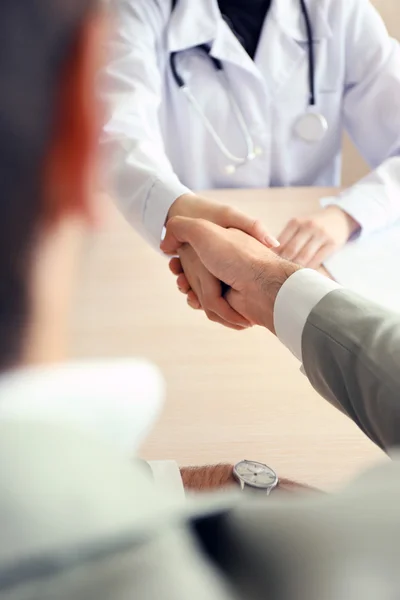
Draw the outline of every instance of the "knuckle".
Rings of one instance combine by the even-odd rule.
[[[187,302],[190,307],[195,310],[198,310],[202,308],[200,302],[192,297],[191,298],[190,292],[187,297]]]
[[[297,240],[295,239],[290,243],[289,243],[285,251],[287,253],[285,254],[293,255],[297,254],[301,248],[301,247]]]
[[[263,231],[264,227],[262,223],[259,219],[250,219],[250,230],[253,234],[254,238],[255,237]]]
[[[299,265],[304,267],[305,266],[309,263],[309,257],[303,256],[302,257],[298,257],[298,259],[296,261]]]
[[[219,320],[216,314],[213,312],[209,310],[206,310],[205,312],[207,316],[208,319],[212,322],[218,322]]]
[[[203,305],[206,306],[208,311],[211,312],[215,313],[218,307],[218,299],[214,297],[216,296],[210,295],[204,295],[203,298]]]
[[[316,224],[314,228],[316,233],[322,238],[325,240],[327,240],[329,236],[329,234],[325,231],[324,227],[319,224]]]
[[[229,223],[236,215],[236,210],[233,208],[229,206],[223,206],[221,209],[221,213],[220,213],[222,218],[225,223]]]
[[[260,221],[256,218],[251,217],[247,217],[247,219],[248,225],[250,229],[256,229],[261,226],[261,221]]]
[[[304,221],[304,226],[307,230],[311,231],[318,230],[319,228],[313,219],[306,219],[308,220]]]
[[[327,256],[333,253],[337,248],[336,244],[333,242],[329,242],[331,243],[327,243],[324,249],[324,255]]]

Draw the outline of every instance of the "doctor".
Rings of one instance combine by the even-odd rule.
[[[150,0],[110,0],[116,14],[116,34],[110,46],[110,58],[100,85],[110,112],[102,139],[108,159],[110,181],[119,204],[129,221],[157,247],[166,221],[175,215],[201,217],[226,227],[233,226],[263,239],[264,228],[235,210],[206,201],[192,190],[281,186],[334,186],[340,184],[342,133],[346,130],[374,171],[366,178],[337,197],[325,198],[318,213],[290,221],[280,236],[280,254],[305,266],[318,267],[330,254],[345,244],[354,233],[365,235],[400,218],[400,109],[400,52],[398,43],[390,38],[380,17],[368,0]],[[171,266],[182,292],[189,293],[189,305],[204,309],[211,319],[240,329],[248,324],[221,298],[221,287],[192,254],[185,257],[185,262],[174,261]]]

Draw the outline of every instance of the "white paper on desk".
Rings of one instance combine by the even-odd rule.
[[[351,242],[342,250],[325,262],[325,267],[338,283],[360,294],[393,310],[400,311],[400,220],[389,228]]]

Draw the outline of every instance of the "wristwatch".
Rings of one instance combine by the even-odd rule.
[[[277,474],[268,466],[259,462],[246,460],[242,460],[234,466],[233,471],[234,478],[238,481],[243,492],[247,487],[252,489],[252,491],[257,491],[269,495],[274,488],[276,488],[279,482]]]

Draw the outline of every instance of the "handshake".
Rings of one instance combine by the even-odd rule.
[[[277,240],[268,234],[261,223],[233,208],[212,202],[193,194],[186,194],[177,199],[170,209],[167,220],[167,234],[160,248],[167,254],[180,256],[171,260],[170,267],[177,280],[180,291],[187,295],[188,303],[193,309],[203,309],[209,319],[239,331],[255,324],[264,326],[274,332],[273,311],[278,292],[289,276],[302,267],[307,267],[321,270],[329,276],[322,266],[324,260],[344,245],[359,228],[359,223],[337,206],[330,206],[305,217],[293,219],[288,223]]]
[[[217,210],[219,214],[219,224],[204,218],[178,216],[170,218],[167,223],[167,233],[160,247],[165,254],[180,256],[171,260],[170,265],[171,270],[177,277],[178,286],[181,292],[187,294],[189,306],[196,309],[204,309],[209,319],[237,330],[241,330],[256,325],[261,325],[274,332],[273,312],[275,301],[281,287],[292,274],[301,268],[279,256],[270,248],[277,248],[280,244],[265,231],[261,223],[252,219],[233,209],[217,206],[210,203],[210,210]]]

